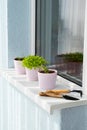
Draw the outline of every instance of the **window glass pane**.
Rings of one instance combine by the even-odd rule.
[[[49,62],[50,67],[55,68],[58,70],[58,74],[70,80],[75,82],[80,85],[81,85],[82,79],[82,73],[83,59],[84,31],[85,11],[85,0],[37,0],[37,9],[36,28],[36,54],[39,55],[40,55],[47,59]]]

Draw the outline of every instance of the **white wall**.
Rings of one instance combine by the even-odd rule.
[[[8,0],[8,67],[13,67],[13,59],[16,57],[20,56],[20,57],[24,56],[29,55],[29,44],[31,43],[30,40],[30,23],[31,25],[30,20],[30,15],[31,11],[30,4],[31,0]]]
[[[31,38],[30,40],[31,34],[31,17],[31,0],[26,0],[26,3],[25,0],[0,0],[0,67],[8,68],[9,67],[13,67],[13,60],[15,57],[22,56],[20,57],[28,55],[32,52],[30,50]]]

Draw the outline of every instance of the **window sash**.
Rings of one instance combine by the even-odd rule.
[[[87,0],[86,1],[85,14],[85,19],[84,32],[84,43],[83,56],[84,54],[83,61],[83,70],[82,83],[82,87],[84,94],[87,94],[87,80],[86,82],[87,78],[87,70],[86,72],[87,66],[87,14],[86,16],[87,12]],[[33,16],[34,20],[35,19],[35,18],[36,16],[36,11],[35,13],[36,9],[35,11],[36,5],[36,0],[32,0],[33,8],[34,10],[31,16],[31,20]],[[34,26],[34,30],[30,33],[33,33],[31,34],[33,39],[33,36],[35,39],[35,32],[36,34],[35,29],[35,20],[33,22],[31,26],[32,30]],[[34,55],[35,53],[35,41],[34,39],[33,44],[31,48],[31,53],[32,51]],[[70,84],[72,84],[71,80],[70,82],[69,80]],[[34,1],[34,5],[33,3]],[[32,10],[31,11],[32,13]]]

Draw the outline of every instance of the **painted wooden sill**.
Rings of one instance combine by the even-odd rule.
[[[15,74],[17,73],[13,70],[15,69],[8,69],[6,70],[0,70],[0,73],[2,77],[6,79],[9,83],[21,92],[35,103],[40,107],[46,111],[50,114],[52,114],[55,110],[59,109],[63,109],[66,108],[79,106],[83,105],[87,105],[87,96],[84,96],[80,99],[82,100],[74,101],[68,100],[60,98],[43,97],[42,97],[37,94],[42,90],[38,87],[38,81],[27,81],[26,77],[25,75],[21,75]],[[63,88],[68,88],[72,89],[74,88],[75,90],[75,86],[77,88],[79,88],[78,86],[73,83],[71,83],[68,81],[58,76],[57,79],[56,84],[58,89]]]

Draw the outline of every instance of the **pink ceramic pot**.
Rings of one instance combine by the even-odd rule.
[[[14,64],[15,70],[18,74],[25,74],[26,73],[25,69],[22,65],[22,61],[18,60],[14,60]]]
[[[49,69],[53,71],[53,73],[46,73],[38,72],[38,73],[39,87],[44,90],[48,90],[53,89],[57,86],[56,85],[57,71],[52,69],[51,69]]]
[[[29,70],[31,69],[26,68],[26,76],[29,81],[37,81],[38,79],[38,69],[33,69]]]

